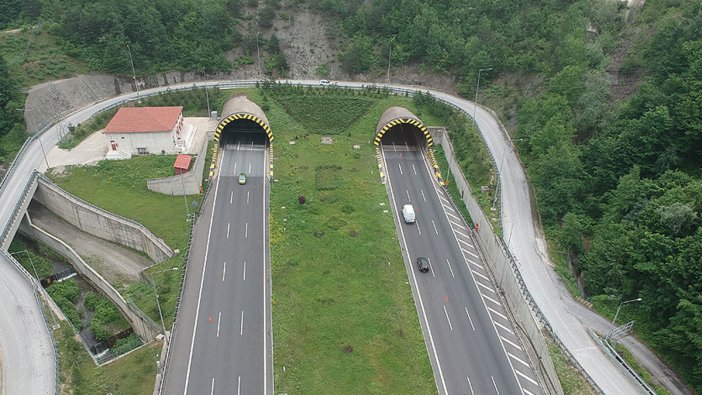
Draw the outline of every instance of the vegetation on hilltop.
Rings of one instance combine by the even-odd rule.
[[[702,160],[702,15],[702,5],[696,0],[648,0],[633,25],[625,25],[619,1],[587,0],[522,2],[493,0],[489,5],[473,0],[440,1],[426,0],[267,0],[260,4],[254,0],[203,1],[185,0],[130,0],[118,4],[107,0],[25,0],[17,2],[0,1],[0,25],[5,28],[44,20],[46,29],[55,35],[63,52],[87,64],[90,70],[131,73],[126,44],[130,46],[137,74],[173,69],[211,72],[252,63],[257,50],[257,30],[271,28],[275,19],[305,7],[329,15],[331,35],[339,35],[341,68],[351,74],[382,74],[391,50],[393,65],[417,65],[423,70],[456,75],[460,94],[473,98],[478,71],[483,68],[481,94],[504,107],[535,190],[537,205],[548,234],[572,257],[585,282],[585,289],[598,308],[614,310],[621,299],[642,297],[642,301],[623,310],[622,319],[636,319],[638,333],[679,369],[696,390],[702,390],[702,252],[700,164]],[[0,89],[0,156],[8,157],[4,141],[23,134],[13,102],[20,96],[0,59],[0,84],[10,90]],[[636,94],[619,103],[611,95],[613,72],[624,82],[629,75],[646,76]],[[264,62],[269,75],[284,74],[287,65],[275,35],[269,41],[261,37],[260,48],[274,54]],[[244,53],[232,63],[223,54],[234,47]],[[515,84],[493,82],[510,78]],[[290,108],[305,104],[289,102]]]

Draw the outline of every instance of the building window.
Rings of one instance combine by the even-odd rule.
[[[148,149],[144,147],[138,147],[137,150],[137,154],[142,155],[144,155],[149,154]]]

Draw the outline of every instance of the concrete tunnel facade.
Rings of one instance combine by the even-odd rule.
[[[246,95],[242,93],[234,96],[224,104],[222,112],[222,118],[215,131],[214,140],[219,142],[223,132],[228,125],[237,121],[250,121],[260,126],[268,138],[271,143],[274,139],[269,123],[265,114],[259,106],[248,99]]]
[[[376,127],[376,133],[374,143],[376,146],[380,145],[383,135],[396,126],[403,124],[408,124],[417,128],[424,136],[427,143],[427,147],[433,147],[433,139],[424,123],[416,116],[408,110],[402,107],[389,107],[381,116]]]

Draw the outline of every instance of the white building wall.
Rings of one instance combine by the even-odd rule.
[[[130,155],[151,154],[173,154],[182,152],[176,145],[173,136],[173,131],[168,132],[148,133],[147,132],[131,133],[111,133],[105,134],[107,141],[109,151],[114,151],[112,142],[117,143],[116,151],[120,151]]]

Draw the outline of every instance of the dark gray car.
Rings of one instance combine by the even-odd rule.
[[[428,272],[430,268],[429,263],[429,259],[425,257],[418,257],[416,263],[417,261],[417,265],[420,272]]]

